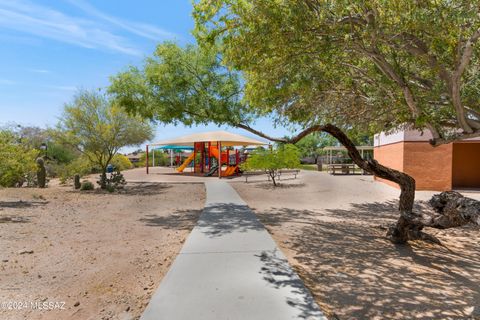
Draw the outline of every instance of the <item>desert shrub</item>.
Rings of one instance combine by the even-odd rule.
[[[48,158],[60,164],[67,164],[73,161],[79,154],[73,150],[68,146],[63,145],[59,143],[48,143]]]
[[[118,171],[106,175],[106,189],[110,192],[112,192],[118,189],[122,189],[126,184],[127,183],[123,175],[120,171],[116,170]],[[102,175],[100,175],[100,180],[97,181],[97,184],[102,185]]]
[[[155,150],[155,165],[158,166],[168,166],[170,163],[170,159],[168,154],[160,150]],[[144,151],[140,156],[140,161],[138,162],[138,166],[145,166],[146,164],[146,154]],[[153,151],[149,151],[149,166],[153,166]]]
[[[113,158],[111,162],[118,171],[121,171],[125,170],[130,169],[134,166],[133,165],[127,157],[121,154],[116,154]]]
[[[35,159],[37,155],[37,151],[34,150],[25,145],[12,133],[7,130],[0,131],[0,186],[9,187],[22,186],[25,181],[27,176],[32,174],[35,175],[36,166]]]
[[[73,178],[76,173],[81,177],[86,175],[92,173],[93,170],[91,162],[86,157],[82,156],[77,158],[71,162],[65,165],[58,165],[57,167],[58,173],[61,183],[64,183]]]
[[[298,168],[300,165],[300,152],[298,148],[292,144],[280,145],[276,150],[267,150],[263,148],[259,148],[250,155],[246,162],[241,165],[241,170],[264,170],[272,179],[273,184],[276,185],[275,179],[278,175],[278,171],[281,169],[292,168]]]
[[[94,190],[94,184],[89,181],[83,181],[81,184],[80,190],[83,191],[90,190]]]

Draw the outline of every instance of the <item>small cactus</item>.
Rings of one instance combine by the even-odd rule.
[[[89,181],[84,181],[81,183],[81,187],[80,189],[81,191],[88,190],[94,190],[94,184]]]
[[[74,187],[76,190],[80,189],[81,185],[80,180],[80,176],[79,174],[75,174],[74,177]]]
[[[42,158],[38,158],[36,159],[37,169],[37,181],[39,188],[45,188],[46,184],[46,170],[44,161]]]

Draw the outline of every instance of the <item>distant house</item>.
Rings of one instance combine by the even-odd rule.
[[[140,162],[140,159],[141,153],[136,152],[132,152],[132,153],[126,155],[126,156],[130,161],[133,164]]]
[[[416,181],[416,190],[424,190],[447,191],[458,188],[480,188],[480,138],[475,138],[433,147],[428,141],[433,138],[429,131],[422,133],[416,130],[404,130],[389,134],[381,133],[374,136],[374,157],[379,163],[411,175]],[[388,181],[377,178],[375,179],[397,186]]]

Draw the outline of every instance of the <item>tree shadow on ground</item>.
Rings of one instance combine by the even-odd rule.
[[[30,222],[30,218],[29,217],[17,216],[0,216],[0,223],[25,223]]]
[[[173,213],[169,215],[165,216],[161,216],[152,214],[147,215],[143,218],[139,219],[139,221],[144,223],[148,226],[156,227],[160,227],[164,229],[183,230],[189,230],[193,228],[197,221],[202,211],[203,210],[178,210]]]
[[[156,195],[164,193],[173,186],[167,183],[145,182],[141,183],[130,183],[126,185],[123,189],[119,190],[118,194],[122,195],[133,196],[145,196]]]
[[[0,201],[0,208],[28,208],[45,205],[48,204],[48,201],[23,201],[19,200],[21,201]]]
[[[81,192],[81,194],[94,195],[102,194],[106,194],[114,196],[151,196],[165,193],[168,189],[172,187],[169,183],[147,182],[130,182],[121,189],[111,192],[98,188],[91,190],[86,191],[70,190],[69,193],[76,193]]]
[[[306,184],[304,183],[281,183],[283,182],[287,180],[288,179],[286,179],[277,182],[277,186],[274,186],[272,182],[252,182],[252,186],[253,184],[255,188],[266,190],[288,189],[301,188],[302,188],[306,186]]]
[[[248,206],[229,203],[219,203],[217,204],[212,204],[206,207],[205,208],[198,222],[198,226],[203,233],[210,237],[218,237],[235,232],[247,232],[253,230],[264,230],[264,228],[255,215]]]
[[[280,256],[276,249],[273,251],[264,251],[259,255],[255,256],[259,258],[263,265],[260,272],[263,276],[264,280],[266,281],[275,288],[286,288],[295,298],[291,297],[287,298],[287,304],[299,312],[298,316],[303,319],[321,319],[322,313],[318,308],[316,303],[312,296],[306,288],[302,281],[290,266],[287,260]]]
[[[349,210],[331,209],[318,211],[275,208],[257,214],[262,222],[275,234],[286,234],[287,241],[278,244],[294,252],[294,258],[299,262],[298,271],[307,286],[311,289],[319,304],[342,319],[467,319],[474,308],[480,308],[480,264],[478,227],[464,227],[453,230],[426,230],[441,238],[445,246],[432,245],[424,242],[413,242],[409,245],[397,246],[385,239],[385,230],[379,227],[386,223],[394,223],[398,217],[397,201],[384,202],[353,204]]]

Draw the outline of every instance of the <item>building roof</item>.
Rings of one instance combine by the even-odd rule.
[[[239,146],[262,145],[267,145],[268,143],[258,140],[237,134],[232,133],[225,131],[210,131],[212,132],[197,133],[184,136],[172,139],[163,140],[150,144],[150,146],[162,146],[166,145],[185,146],[193,146],[195,142],[221,142],[222,146]]]
[[[383,132],[374,135],[374,146],[377,147],[390,144],[401,142],[429,142],[433,137],[430,131],[426,129],[422,131],[414,129],[403,129],[395,131],[389,133]],[[480,137],[471,138],[462,140],[460,141],[480,141]]]
[[[326,146],[328,147],[324,147],[323,150],[332,151],[346,151],[347,149],[343,146]],[[357,150],[373,150],[374,148],[374,146],[356,146]]]

